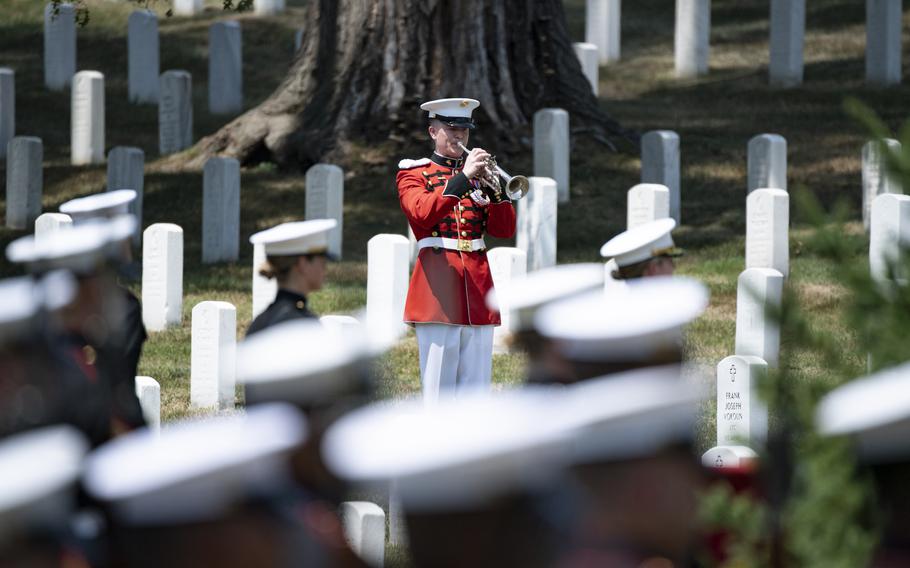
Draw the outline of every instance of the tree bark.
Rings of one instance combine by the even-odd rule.
[[[320,160],[342,158],[350,141],[399,140],[427,123],[419,103],[436,98],[460,96],[476,98],[482,103],[474,117],[484,133],[494,133],[507,152],[528,137],[529,120],[539,108],[558,107],[569,111],[575,125],[612,147],[616,137],[638,142],[635,134],[625,130],[601,110],[576,57],[569,38],[561,0],[313,0],[302,47],[286,78],[268,99],[202,140],[189,153],[189,167],[200,167],[210,156],[231,156],[246,164],[271,160],[285,167],[304,167]]]

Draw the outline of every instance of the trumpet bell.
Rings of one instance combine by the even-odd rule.
[[[526,196],[530,188],[530,184],[528,178],[520,175],[516,175],[508,178],[506,181],[506,191],[510,199],[517,200]]]

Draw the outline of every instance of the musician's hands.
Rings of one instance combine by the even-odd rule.
[[[482,177],[488,161],[491,155],[481,148],[475,147],[469,153],[464,163],[463,172],[466,177],[470,179],[476,179]]]

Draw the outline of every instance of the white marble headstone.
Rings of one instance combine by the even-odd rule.
[[[789,194],[781,189],[757,189],[747,196],[746,217],[746,268],[774,268],[786,278],[789,274]]]
[[[487,254],[490,270],[500,307],[501,325],[494,328],[494,352],[504,353],[508,351],[507,340],[508,336],[515,331],[515,323],[509,304],[510,293],[509,288],[514,279],[524,277],[527,271],[527,255],[523,250],[511,247],[498,247],[489,250]]]
[[[242,41],[241,25],[235,21],[224,21],[211,24],[209,36],[209,109],[212,114],[234,114],[243,110]]]
[[[182,317],[183,293],[183,229],[176,224],[157,223],[148,227],[143,233],[142,310],[143,323],[149,331],[161,331],[169,327],[181,325]]]
[[[676,132],[664,130],[646,132],[641,140],[641,182],[665,185],[670,191],[670,216],[681,224],[680,151],[680,138]]]
[[[7,147],[9,142],[15,134],[15,74],[13,70],[6,68],[0,68],[0,159],[6,159]]]
[[[889,273],[889,265],[893,265],[899,258],[900,247],[910,247],[910,196],[898,194],[883,194],[874,199],[871,209],[870,234],[870,250],[869,254],[871,274],[876,281],[887,281]],[[907,278],[899,266],[893,266],[897,271],[897,277],[901,282]]]
[[[750,448],[745,446],[717,446],[707,451],[702,457],[702,466],[715,469],[741,469],[746,468],[750,469],[756,466],[758,459],[758,454]]]
[[[794,87],[800,85],[803,80],[803,50],[805,27],[805,0],[771,0],[770,19],[770,48],[769,81],[770,85],[776,87]]]
[[[128,21],[128,95],[130,102],[139,103],[157,103],[159,92],[159,39],[157,14],[149,10],[137,10],[130,15]]]
[[[902,15],[903,9],[901,0],[866,0],[866,51],[865,58],[867,83],[882,86],[895,85],[901,83],[901,67]]]
[[[159,99],[159,152],[163,155],[174,153],[190,147],[193,143],[192,79],[188,72],[180,70],[170,70],[163,73],[160,78]]]
[[[254,318],[263,312],[275,299],[278,287],[275,279],[266,278],[258,272],[266,260],[265,247],[261,244],[254,245],[252,280],[252,318]]]
[[[409,246],[407,238],[402,235],[390,234],[380,234],[371,238],[368,243],[367,319],[371,321],[371,327],[382,328],[399,324],[404,328],[403,320],[404,308],[409,285]]]
[[[305,216],[306,220],[319,219],[333,219],[337,220],[337,226],[328,234],[328,252],[340,259],[342,254],[343,209],[344,197],[344,172],[339,166],[328,164],[317,164],[307,169],[305,183],[306,190],[305,201]]]
[[[729,356],[717,364],[717,446],[744,444],[748,445],[753,441],[766,439],[768,424],[767,406],[760,400],[757,389],[759,384],[764,378],[767,372],[767,363],[758,357],[748,356]]]
[[[191,373],[190,397],[193,408],[233,409],[235,400],[236,372],[236,310],[230,303],[218,301],[205,301],[196,305],[192,311]]]
[[[52,235],[58,232],[67,230],[72,227],[73,222],[70,216],[62,213],[43,213],[36,218],[34,225],[34,232],[36,243],[40,243]]]
[[[42,207],[43,173],[43,146],[41,138],[24,136],[12,137],[8,145],[6,171],[6,224],[7,228],[22,230],[29,228],[41,213]]]
[[[285,0],[254,0],[254,14],[261,16],[266,16],[279,14],[285,11]]]
[[[160,386],[158,382],[151,377],[145,376],[136,376],[135,383],[136,395],[139,401],[142,412],[148,427],[153,432],[160,433]]]
[[[587,0],[585,19],[585,41],[598,46],[598,63],[603,65],[620,59],[621,49],[621,0]]]
[[[670,190],[665,186],[660,184],[644,183],[633,186],[627,193],[627,230],[659,219],[670,217]]]
[[[371,502],[356,501],[354,502],[342,502],[340,511],[346,539],[352,550],[368,565],[374,567],[382,567],[384,563],[385,543],[385,531],[386,525],[385,514],[381,507]]]
[[[583,73],[591,85],[593,94],[598,97],[599,91],[599,66],[597,46],[591,43],[573,43],[573,48],[582,68]]]
[[[114,191],[120,189],[133,189],[136,193],[136,199],[131,202],[129,208],[130,213],[135,215],[141,229],[142,224],[144,189],[144,153],[142,149],[136,147],[116,146],[109,151],[107,161],[107,191]],[[137,232],[134,241],[138,243],[141,235]]]
[[[738,279],[737,297],[735,354],[760,357],[773,368],[777,368],[780,344],[780,330],[778,322],[774,321],[772,315],[781,305],[784,279],[782,273],[770,268],[749,268],[741,273]]]
[[[105,137],[105,96],[104,75],[97,71],[82,71],[73,76],[72,95],[71,134],[71,164],[77,165],[104,163]]]
[[[681,78],[691,78],[707,74],[709,65],[711,14],[711,0],[676,0],[675,45],[675,67],[676,75]]]
[[[529,177],[531,188],[527,196],[518,201],[517,214],[516,247],[527,253],[527,271],[531,272],[556,265],[557,235],[557,215],[558,193],[556,181],[550,178]]]
[[[749,141],[747,151],[747,165],[748,185],[747,190],[750,192],[759,188],[774,188],[787,190],[787,142],[785,138],[777,134],[762,134],[754,137]]]
[[[55,15],[53,3],[45,5],[44,18],[44,79],[46,87],[51,90],[59,91],[69,86],[76,71],[76,25],[75,18],[76,12],[74,6],[68,3],[57,4],[58,11]]]
[[[566,110],[554,108],[547,108],[537,111],[534,115],[534,175],[538,177],[545,177],[554,179],[557,183],[559,203],[567,203],[569,199],[570,177],[570,147],[569,115]]]
[[[205,163],[203,175],[202,263],[211,263],[237,260],[239,252],[240,214],[240,166],[238,161],[232,158],[216,158],[211,158]]]
[[[175,15],[186,16],[190,16],[201,13],[203,9],[203,0],[173,0],[173,10]]]
[[[863,146],[862,153],[863,217],[864,227],[868,232],[872,202],[877,196],[887,193],[903,193],[901,181],[889,171],[883,150],[893,153],[900,153],[902,146],[899,141],[892,139],[885,139],[881,141],[869,141]]]

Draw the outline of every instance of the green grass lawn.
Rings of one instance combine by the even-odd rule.
[[[676,81],[673,77],[673,4],[667,0],[641,0],[623,5],[622,62],[600,69],[601,106],[624,125],[640,130],[673,129],[682,137],[682,224],[676,240],[689,251],[678,271],[704,280],[712,290],[711,308],[689,329],[690,358],[709,367],[733,352],[736,279],[744,264],[746,145],[750,137],[763,132],[781,133],[788,139],[790,189],[807,188],[827,206],[844,199],[859,220],[860,194],[860,151],[865,139],[863,130],[844,115],[841,102],[849,95],[860,97],[896,129],[903,119],[910,90],[905,86],[883,90],[864,87],[864,14],[862,2],[819,0],[808,3],[804,87],[783,92],[767,88],[768,3],[752,0],[714,0],[710,75],[699,80]],[[156,107],[127,104],[126,22],[133,3],[90,0],[91,24],[78,32],[78,69],[97,69],[106,75],[107,146],[136,145],[146,152],[144,227],[154,222],[175,222],[185,229],[185,290],[183,326],[150,336],[139,371],[161,381],[163,421],[189,414],[190,310],[201,300],[223,300],[235,304],[240,337],[251,320],[251,247],[246,239],[255,231],[304,215],[304,172],[282,172],[267,164],[242,171],[241,258],[237,264],[204,266],[200,263],[202,172],[173,172],[159,165]],[[0,23],[0,63],[17,71],[17,134],[41,136],[45,154],[44,211],[53,211],[68,198],[104,190],[105,166],[73,167],[69,165],[70,95],[43,89],[41,3],[34,0],[7,0]],[[245,107],[253,107],[278,86],[291,61],[294,30],[306,25],[299,2],[291,2],[287,14],[270,18],[225,14],[214,3],[198,18],[160,18],[161,70],[184,69],[193,74],[195,137],[211,134],[230,118],[207,113],[207,30],[212,21],[232,17],[242,21]],[[320,314],[352,312],[365,304],[366,241],[376,233],[406,233],[406,224],[395,195],[394,176],[399,158],[421,156],[423,148],[396,149],[387,144],[363,147],[359,157],[345,167],[344,261],[330,268],[327,288],[313,297],[313,309]],[[599,245],[625,227],[625,192],[638,181],[640,162],[636,150],[615,154],[583,135],[572,137],[571,203],[559,209],[559,262],[597,261]],[[808,232],[799,209],[791,211],[791,282],[815,326],[841,337],[847,352],[853,343],[851,332],[842,325],[837,306],[846,292],[838,278],[839,267],[825,261],[804,245]],[[416,344],[411,336],[378,364],[378,393],[385,398],[419,391]],[[525,363],[521,355],[495,357],[494,382],[500,385],[520,383]],[[584,40],[584,0],[565,0],[573,40]],[[825,363],[807,354],[794,361],[805,380],[826,381]],[[857,263],[866,263],[866,236],[855,221],[843,235],[855,246]],[[499,159],[510,173],[531,173],[531,152]],[[711,446],[714,411],[706,408],[701,445]],[[20,235],[0,228],[0,245]],[[856,353],[856,371],[861,373],[865,357]],[[17,269],[4,263],[2,273],[13,274]],[[166,5],[153,5],[163,15]]]

